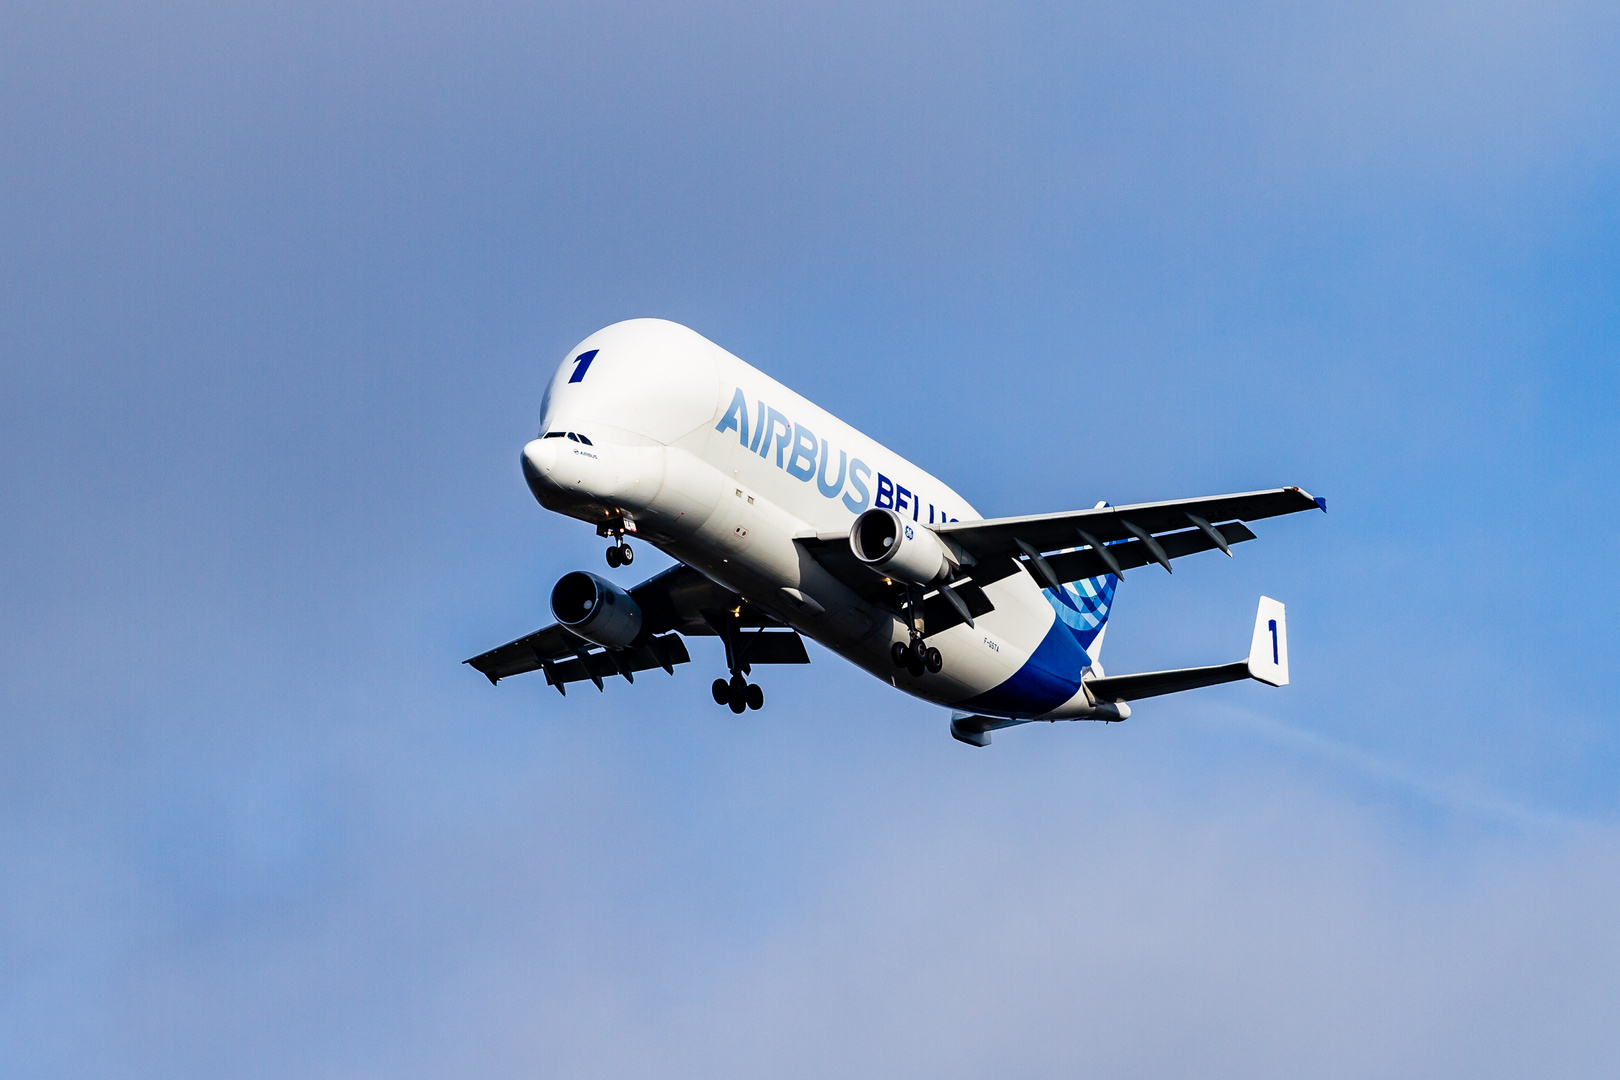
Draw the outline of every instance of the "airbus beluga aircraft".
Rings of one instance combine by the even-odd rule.
[[[663,320],[637,319],[603,328],[575,347],[558,368],[542,399],[542,430],[522,449],[521,466],[531,492],[543,507],[594,525],[614,568],[632,563],[631,536],[655,546],[680,563],[627,591],[586,570],[564,574],[550,594],[555,623],[466,661],[492,681],[537,669],[563,694],[570,683],[624,678],[690,661],[683,637],[718,637],[730,677],[713,681],[713,700],[737,713],[763,706],[763,689],[748,680],[757,666],[807,663],[806,636],[910,695],[951,708],[950,734],[969,745],[987,746],[992,730],[1037,720],[1124,720],[1134,700],[1247,678],[1281,687],[1289,681],[1284,605],[1262,596],[1247,658],[1222,665],[1107,676],[1099,656],[1116,590],[1125,571],[1153,562],[1169,571],[1174,559],[1255,539],[1244,522],[1327,506],[1298,487],[988,520],[946,484],[688,328]]]

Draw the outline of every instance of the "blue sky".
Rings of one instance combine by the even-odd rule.
[[[16,1077],[487,1076],[1594,1076],[1620,1057],[1620,738],[1614,702],[1620,314],[1620,13],[1591,4],[891,5],[18,4],[0,10],[0,1054]],[[1293,686],[1232,686],[1144,704],[1128,724],[1028,726],[977,752],[947,738],[945,719],[813,647],[810,668],[768,673],[766,711],[737,719],[707,698],[720,656],[700,643],[677,675],[565,698],[525,678],[492,688],[458,661],[544,623],[550,583],[576,566],[603,572],[597,538],[533,504],[516,468],[547,378],[570,345],[610,321],[648,314],[682,321],[937,473],[990,516],[1293,484],[1328,497],[1332,513],[1265,523],[1232,562],[1210,554],[1123,583],[1105,657],[1114,671],[1226,661],[1243,650],[1257,593],[1289,602]],[[645,549],[625,583],[662,564]]]

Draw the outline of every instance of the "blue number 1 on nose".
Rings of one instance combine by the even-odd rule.
[[[1273,664],[1280,664],[1277,628],[1276,619],[1268,620],[1268,627],[1272,637],[1273,649]]]
[[[568,380],[569,384],[582,382],[589,367],[599,350],[591,350],[580,354],[574,361],[577,367]]]

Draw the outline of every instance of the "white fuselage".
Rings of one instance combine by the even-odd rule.
[[[1005,577],[984,588],[995,610],[929,637],[945,658],[942,672],[915,677],[894,668],[889,646],[908,639],[908,628],[897,616],[858,597],[794,543],[794,538],[847,532],[858,513],[874,505],[887,506],[920,525],[981,517],[967,501],[944,483],[695,332],[666,320],[640,319],[611,325],[576,345],[554,375],[543,399],[543,432],[571,431],[589,437],[589,445],[565,438],[538,438],[524,447],[525,471],[537,499],[548,508],[600,526],[628,515],[638,537],[711,578],[806,636],[907,692],[939,704],[961,705],[1015,677],[1052,630],[1056,616],[1040,587],[1024,572]],[[1040,714],[1049,718],[1085,716],[1093,711],[1083,686],[1071,699]]]

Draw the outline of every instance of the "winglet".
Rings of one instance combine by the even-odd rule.
[[[1313,498],[1313,500],[1318,507],[1325,513],[1327,510],[1327,501],[1325,497],[1318,496]]]
[[[1288,685],[1289,677],[1285,611],[1285,604],[1263,595],[1259,601],[1247,665],[1252,678],[1276,686]]]

